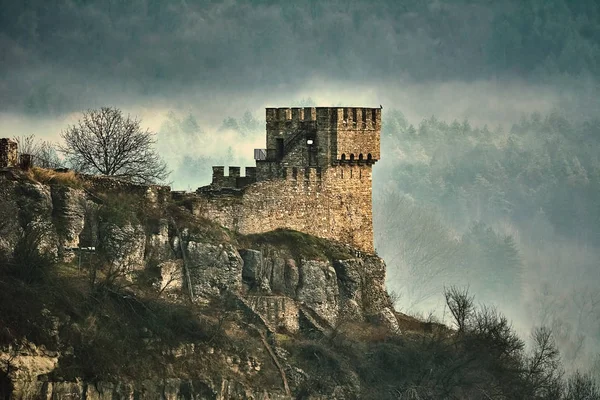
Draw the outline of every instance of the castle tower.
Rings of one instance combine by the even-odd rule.
[[[373,251],[372,204],[372,166],[380,157],[381,108],[332,107],[304,108],[266,108],[266,149],[255,149],[256,167],[246,167],[246,176],[241,177],[239,167],[229,167],[229,176],[224,176],[224,167],[214,167],[213,184],[198,190],[198,194],[206,196],[199,213],[241,233],[257,233],[280,228],[288,228],[351,244],[360,249],[369,252]],[[237,198],[233,199],[231,195],[237,193],[229,189],[238,190]]]
[[[328,167],[351,161],[363,161],[365,165],[370,165],[379,159],[380,147],[381,108],[355,108],[319,107],[317,108],[266,108],[267,147],[262,158],[259,154],[255,154],[257,161],[276,162],[283,166],[301,166]]]

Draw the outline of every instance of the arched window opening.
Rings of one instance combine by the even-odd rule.
[[[370,153],[368,153],[367,158],[367,160],[370,160],[368,161],[372,160],[372,154]]]
[[[344,154],[341,155],[341,160],[344,161],[346,160],[346,155]]]
[[[362,161],[363,159],[363,154],[361,154],[363,153],[359,154],[359,161]]]
[[[354,154],[351,154],[350,157],[350,161],[354,161]]]

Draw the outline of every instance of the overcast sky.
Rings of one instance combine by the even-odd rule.
[[[309,97],[319,106],[338,105],[378,107],[401,110],[412,124],[432,115],[447,120],[468,118],[474,125],[509,125],[526,113],[561,107],[597,112],[597,86],[594,62],[584,51],[569,52],[570,48],[596,45],[600,38],[596,31],[570,28],[574,22],[599,13],[594,1],[571,2],[583,5],[566,9],[562,1],[530,1],[524,10],[521,1],[416,1],[321,1],[311,0],[288,2],[236,0],[215,1],[107,0],[32,0],[26,1],[0,0],[0,137],[30,134],[57,141],[61,130],[78,118],[82,110],[105,105],[116,106],[143,119],[143,125],[159,132],[170,111],[194,117],[205,132],[215,131],[226,116],[240,117],[247,110],[264,119],[264,106],[292,106]],[[529,23],[541,25],[532,33],[525,29]],[[550,44],[542,42],[546,36],[554,38]],[[261,144],[252,142],[243,149]]]

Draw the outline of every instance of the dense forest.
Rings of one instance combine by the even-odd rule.
[[[557,111],[546,115],[535,114],[527,116],[508,130],[471,127],[467,121],[447,123],[431,117],[414,127],[397,111],[388,114],[383,134],[383,148],[388,150],[388,157],[382,157],[375,180],[375,208],[378,249],[388,261],[390,272],[389,282],[402,296],[400,303],[409,309],[423,307],[430,300],[438,296],[444,285],[455,284],[468,285],[486,301],[498,305],[522,330],[533,324],[551,326],[562,346],[563,354],[569,366],[593,362],[587,358],[598,352],[600,319],[599,296],[596,289],[600,251],[600,141],[600,123],[597,119],[575,120]]]

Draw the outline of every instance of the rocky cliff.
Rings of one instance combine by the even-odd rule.
[[[0,398],[35,399],[212,399],[359,398],[362,386],[357,373],[321,347],[323,342],[332,341],[342,331],[355,330],[365,334],[396,335],[400,329],[385,288],[385,264],[377,256],[360,252],[344,244],[331,242],[293,231],[280,230],[257,235],[241,236],[191,214],[184,203],[171,200],[168,188],[155,186],[135,186],[108,179],[90,178],[39,170],[24,172],[3,169],[0,180]],[[322,377],[323,363],[331,363],[332,377]]]

